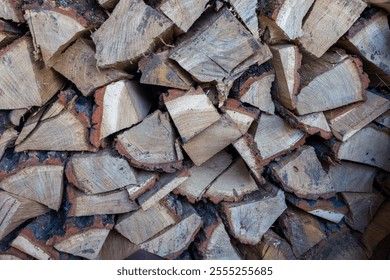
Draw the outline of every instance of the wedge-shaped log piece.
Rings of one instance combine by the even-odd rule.
[[[222,201],[237,201],[241,200],[244,196],[248,194],[258,190],[256,183],[250,174],[242,159],[238,159],[223,173],[212,183],[205,193],[204,196],[214,203],[216,204]]]
[[[362,164],[346,161],[341,161],[341,164],[334,165],[329,167],[328,173],[331,179],[335,192],[365,192],[367,193],[372,192],[372,189],[375,176],[377,172],[376,168]]]
[[[376,119],[375,120],[376,123],[388,128],[390,128],[390,110],[389,110]]]
[[[260,18],[261,28],[263,32],[268,28],[270,35],[270,41],[274,42],[282,40],[293,40],[302,36],[303,34],[302,26],[305,16],[315,0],[271,0],[269,1],[261,1],[259,4]]]
[[[207,96],[203,91],[201,87],[196,88],[198,89],[192,88],[188,91],[174,90],[168,90],[168,94],[163,96],[164,102],[173,121],[178,130],[183,142],[187,142],[192,138],[211,125],[218,121],[221,117],[220,115]]]
[[[303,115],[311,113],[329,110],[363,100],[365,96],[365,89],[368,85],[368,79],[366,74],[362,70],[362,63],[358,58],[349,56],[336,51],[326,53],[323,57],[305,64],[301,67],[301,88],[297,100],[296,110],[299,115]]]
[[[34,106],[43,106],[48,100],[52,98],[63,85],[63,80],[57,73],[50,69],[45,67],[42,62],[34,61],[33,54],[33,45],[30,37],[24,36],[0,51],[0,76],[2,77],[0,81],[0,110],[9,109],[13,109],[28,108]]]
[[[302,144],[305,138],[305,133],[297,129],[293,128],[283,121],[283,119],[276,115],[270,115],[262,114],[260,117],[255,136],[254,135],[254,140],[257,146],[262,160],[264,165],[268,164],[271,160],[288,152],[294,149]]]
[[[60,93],[57,101],[52,104],[47,108],[43,108],[35,115],[31,116],[32,120],[28,120],[29,125],[22,130],[16,142],[15,152],[29,150],[76,151],[87,151],[93,149],[88,140],[89,136],[90,121],[92,110],[92,104],[85,98],[81,96],[77,96],[73,90],[67,90]]]
[[[24,3],[23,2],[25,1],[19,0],[0,0],[0,18],[6,19],[7,20],[11,20],[18,23],[23,22],[25,21],[23,16],[23,12],[22,7]]]
[[[250,32],[246,30],[227,8],[223,8],[217,14],[213,14],[208,18],[201,22],[195,33],[187,38],[170,52],[170,58],[175,60],[196,79],[201,82],[215,82],[217,83],[222,95],[227,96],[233,81],[237,77],[250,66],[256,63],[261,64],[271,58],[271,53],[266,45],[262,45],[259,41],[254,38]]]
[[[96,104],[92,117],[93,126],[90,138],[91,142],[95,147],[99,147],[102,140],[108,136],[123,129],[128,128],[141,121],[146,117],[151,107],[151,104],[147,97],[147,95],[137,82],[126,80],[120,80],[96,91],[95,96],[95,102]]]
[[[79,39],[64,52],[63,52],[59,58],[55,61],[53,68],[74,83],[84,96],[91,96],[97,88],[122,79],[130,78],[133,76],[123,71],[115,69],[99,69],[96,65],[95,52],[92,40]]]
[[[84,13],[82,17],[76,7],[72,5],[66,5],[66,9],[60,6],[50,6],[44,3],[43,6],[27,9],[24,16],[29,26],[33,39],[35,49],[37,53],[40,52],[46,65],[50,67],[56,62],[63,51],[78,38],[80,38],[90,30],[97,27],[104,21],[103,13],[96,9],[92,10],[92,12]]]
[[[99,5],[103,7],[105,9],[112,9],[116,6],[119,1],[120,0],[98,0]]]
[[[143,210],[147,210],[179,186],[191,176],[187,170],[182,170],[175,173],[167,174],[163,174],[158,181],[154,187],[150,190],[141,195],[137,200]]]
[[[163,51],[151,54],[149,57],[145,57],[140,60],[138,64],[140,71],[141,69],[142,75],[140,81],[143,84],[148,84],[161,86],[185,90],[190,90],[192,82],[190,75],[183,70],[176,62],[168,58],[169,52],[167,49],[166,51]]]
[[[354,104],[341,108],[332,110],[325,113],[325,117],[326,116],[333,133],[338,140],[345,141],[348,139],[365,126],[367,125],[385,112],[390,109],[390,101],[384,98],[369,91],[366,91],[367,100],[364,103]]]
[[[168,113],[163,113],[157,109],[155,112],[147,117],[139,124],[125,131],[117,136],[116,148],[120,154],[126,157],[132,165],[147,170],[152,170],[170,172],[174,172],[182,167],[182,161],[180,148],[176,144],[176,135],[169,119]]]
[[[9,128],[2,132],[0,129],[0,161],[3,156],[6,149],[14,145],[19,133],[13,128]]]
[[[269,191],[264,191],[262,190],[249,196],[241,202],[229,203],[224,203],[222,208],[227,218],[227,222],[229,230],[234,237],[238,239],[241,243],[255,245],[259,243],[264,234],[279,217],[287,207],[285,201],[284,192],[274,186],[268,185],[270,189]]]
[[[249,168],[253,177],[255,178],[257,182],[262,184],[266,182],[262,175],[263,171],[263,165],[260,154],[254,141],[252,135],[246,134],[240,138],[235,142],[233,144],[234,147],[240,155],[246,164]]]
[[[282,228],[284,234],[291,245],[294,255],[298,258],[319,242],[326,237],[325,233],[323,231],[317,218],[312,215],[307,213],[302,210],[296,208],[288,207],[284,213],[279,220],[279,224]]]
[[[372,124],[362,129],[356,133],[346,141],[341,143],[338,148],[336,146],[336,154],[339,159],[362,163],[378,167],[387,171],[390,172],[390,144],[390,132],[386,129],[382,129]]]
[[[221,151],[203,164],[199,166],[195,165],[188,169],[190,176],[188,180],[187,180],[174,190],[173,192],[187,197],[187,198],[192,204],[201,199],[203,194],[207,188],[223,171],[227,169],[232,162],[232,158],[226,151]]]
[[[41,204],[31,200],[15,195],[8,193],[4,191],[0,191],[0,221],[1,219],[0,228],[0,239],[2,239],[24,222],[31,218],[33,218],[43,214],[49,211],[49,208]]]
[[[87,194],[96,194],[111,191],[125,187],[129,185],[133,185],[137,184],[136,176],[136,172],[128,163],[125,159],[115,156],[110,150],[103,150],[97,153],[77,154],[72,156],[67,164],[66,175],[69,182]]]
[[[247,0],[229,0],[229,3],[233,6],[234,10],[238,13],[238,15],[242,20],[255,38],[259,38],[259,25],[256,8],[257,10],[257,4],[255,1]]]
[[[178,224],[173,225],[157,236],[152,238],[145,242],[140,245],[140,248],[144,250],[162,257],[169,259],[173,259],[181,254],[184,250],[188,248],[189,244],[194,240],[196,235],[200,229],[202,225],[202,219],[193,209],[184,209],[184,214],[182,219]],[[186,208],[192,206],[183,206]]]
[[[122,67],[135,62],[141,58],[143,54],[154,49],[156,44],[160,42],[173,25],[170,20],[160,13],[144,3],[144,1],[133,1],[121,0],[116,6],[109,18],[96,32],[92,34],[92,38],[96,45],[96,53],[97,65],[100,67]]]
[[[237,125],[241,133],[242,134],[246,134],[248,131],[254,120],[257,120],[260,113],[257,109],[250,107],[246,107],[236,99],[227,99],[224,104],[221,108],[222,112],[223,112],[231,118]]]
[[[334,192],[334,188],[328,174],[323,169],[320,162],[317,157],[313,147],[309,146],[303,146],[299,148],[292,154],[276,162],[270,164],[270,166],[272,173],[279,182],[285,191],[291,192],[295,193],[298,197],[312,199],[333,197]]]
[[[134,253],[139,250],[139,246],[135,245],[135,244],[130,242],[127,238],[124,237],[115,230],[111,230],[102,247],[96,259],[97,260],[123,260]]]
[[[367,250],[367,254],[371,257],[374,251],[380,247],[381,241],[385,239],[389,235],[390,231],[390,223],[388,222],[390,219],[390,201],[385,201],[380,208],[374,218],[370,223],[365,231],[362,236],[361,240]]]
[[[178,222],[178,217],[173,214],[168,208],[158,203],[155,204],[155,205],[146,210],[141,209],[130,213],[119,216],[115,229],[129,240],[135,244],[140,244],[145,242],[153,237],[162,231],[166,228]]]
[[[139,196],[152,188],[156,183],[159,178],[160,174],[159,172],[153,172],[142,170],[137,170],[136,181],[137,179],[137,183],[138,184],[129,186],[126,188],[130,199],[134,200],[139,197]]]
[[[14,40],[21,36],[23,33],[17,26],[9,22],[0,19],[0,48],[2,48],[13,41]]]
[[[345,221],[350,227],[361,232],[364,232],[364,229],[367,227],[385,198],[383,195],[375,193],[342,193],[343,198],[347,204],[349,208],[349,212],[346,216]]]
[[[289,202],[299,208],[311,214],[316,216],[330,221],[335,223],[339,223],[343,218],[347,214],[348,210],[347,206],[341,200],[337,198],[323,199],[311,200],[299,198],[292,194],[286,194],[286,197]]]
[[[208,2],[207,0],[186,0],[178,2],[175,0],[163,0],[161,4],[159,5],[158,9],[163,13],[170,19],[179,27],[182,32],[187,32],[194,22],[198,19],[205,9]]]
[[[303,25],[303,36],[299,40],[300,43],[305,50],[311,54],[315,55],[316,57],[320,57],[348,30],[359,17],[367,5],[362,0],[339,0],[335,1],[331,0],[320,0],[315,2],[306,19]]]
[[[67,189],[67,196],[70,206],[68,213],[68,217],[77,216],[84,216],[104,214],[114,214],[127,213],[131,211],[137,210],[139,207],[135,202],[130,200],[128,194],[127,190],[113,191],[109,192],[100,194],[91,195],[87,195],[68,184]]]

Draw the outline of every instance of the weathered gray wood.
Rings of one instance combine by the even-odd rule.
[[[115,230],[111,230],[109,234],[105,240],[103,245],[101,248],[96,260],[123,260],[134,253],[139,250],[139,246],[132,243],[126,238],[124,237]]]
[[[9,128],[2,132],[0,130],[0,161],[3,156],[6,149],[14,145],[19,133],[13,128]]]
[[[238,14],[241,19],[245,24],[255,38],[259,38],[259,24],[256,10],[257,8],[257,4],[255,1],[247,0],[229,0],[229,2],[233,7]]]
[[[389,110],[376,119],[375,120],[376,123],[388,128],[390,128],[390,110]]]
[[[137,174],[136,178],[137,180],[137,184],[126,187],[130,200],[134,200],[140,196],[140,195],[149,190],[154,186],[159,178],[160,174],[159,172],[153,172],[142,170],[137,170]]]
[[[22,0],[1,0],[0,3],[0,18],[6,19],[7,20],[11,20],[18,23],[23,22],[25,21],[23,17],[23,12],[22,8],[23,2]]]

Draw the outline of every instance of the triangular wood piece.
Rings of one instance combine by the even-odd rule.
[[[95,147],[99,147],[102,140],[108,136],[121,130],[132,126],[143,120],[147,115],[151,107],[151,104],[146,92],[145,92],[136,81],[122,80],[111,84],[96,91],[95,96],[95,101],[96,105],[92,116],[92,121],[94,125],[92,129],[90,138],[91,142]]]
[[[168,94],[163,96],[164,102],[173,121],[178,130],[183,142],[186,142],[222,118],[207,96],[203,91],[201,87],[196,88],[198,89],[192,88],[188,91],[174,90],[168,90]]]
[[[23,2],[25,1],[21,0],[0,0],[0,18],[6,19],[7,20],[11,20],[18,23],[25,22],[25,20],[23,16],[23,12],[22,7],[24,3]]]
[[[131,78],[133,76],[121,70],[113,69],[100,69],[96,66],[96,62],[94,46],[92,40],[78,39],[74,44],[67,48],[55,62],[53,68],[74,83],[84,96],[91,96],[97,88],[122,79]]]
[[[97,65],[100,67],[113,67],[111,66],[122,67],[134,63],[141,58],[143,54],[154,49],[156,45],[163,42],[165,37],[173,24],[170,20],[160,13],[144,3],[144,1],[133,1],[121,0],[116,6],[109,18],[104,23],[96,32],[92,34],[92,38],[96,45],[96,53]],[[114,34],[117,36],[112,36]]]
[[[251,125],[252,125],[253,121],[258,119],[260,112],[256,109],[252,107],[246,107],[236,99],[227,99],[224,104],[221,108],[222,112],[229,116],[237,125],[241,133],[242,134],[246,134]]]
[[[172,172],[181,169],[182,165],[181,151],[176,142],[176,134],[169,118],[168,113],[163,113],[157,109],[156,111],[147,117],[140,123],[121,133],[117,137],[116,144],[116,148],[120,154],[126,157],[132,165],[145,170]]]
[[[269,191],[262,190],[249,196],[240,202],[232,203],[223,203],[222,209],[226,217],[229,230],[234,237],[238,239],[241,243],[255,245],[259,243],[264,234],[279,217],[287,207],[285,201],[285,197],[283,191],[269,184],[263,188],[269,188]]]
[[[98,257],[97,255],[96,260],[123,260],[134,253],[139,250],[139,246],[132,243],[126,238],[124,237],[115,230],[111,230],[99,252]]]
[[[33,218],[43,214],[49,211],[49,208],[41,204],[34,201],[5,192],[0,190],[0,220],[2,221],[0,224],[0,239],[2,239],[24,222],[31,218]]]
[[[114,155],[112,151],[108,150],[101,150],[100,152],[96,153],[75,154],[70,159],[66,168],[66,175],[69,182],[87,194],[97,194],[111,191],[123,188],[129,185],[137,185],[136,175],[136,171],[128,164],[127,160]]]
[[[245,24],[255,38],[259,38],[259,25],[257,13],[257,4],[255,1],[247,0],[229,0],[229,2],[233,7],[238,14],[238,15]]]
[[[256,183],[250,174],[245,164],[242,159],[238,159],[211,184],[205,193],[204,196],[214,203],[216,204],[222,201],[239,201],[246,195],[253,192],[259,190]]]
[[[299,197],[308,199],[327,198],[332,197],[335,191],[331,181],[327,173],[323,169],[320,162],[317,157],[313,147],[309,146],[302,146],[293,153],[276,162],[271,163],[270,166],[273,176],[278,180],[285,191],[292,192]]]
[[[221,151],[203,164],[199,166],[192,166],[189,170],[190,176],[188,180],[187,180],[174,190],[173,192],[187,197],[187,198],[192,204],[200,200],[207,187],[232,163],[232,158],[226,151]]]
[[[327,53],[319,59],[311,61],[301,67],[301,85],[299,93],[297,97],[296,111],[300,115],[329,110],[333,109],[356,102],[364,100],[365,96],[365,89],[368,85],[369,81],[367,76],[362,70],[362,62],[356,57],[345,55],[342,50],[336,50]],[[343,76],[343,80],[338,78]]]
[[[4,110],[25,108],[29,108],[33,106],[41,106],[54,96],[63,85],[63,81],[59,74],[48,68],[44,67],[43,62],[35,61],[32,53],[33,49],[33,45],[30,37],[24,36],[0,51],[0,77],[1,75],[0,84],[1,91],[0,98],[0,110]]]
[[[172,88],[187,90],[191,88],[192,81],[189,74],[184,71],[179,65],[168,57],[169,51],[167,50],[155,53],[154,53],[147,57],[142,58],[138,63],[139,69],[142,73],[140,83],[145,84],[157,85]]]
[[[153,172],[142,170],[137,170],[137,176],[136,174],[137,184],[135,185],[131,185],[126,188],[130,199],[134,200],[144,193],[152,188],[156,183],[160,176],[160,172]]]

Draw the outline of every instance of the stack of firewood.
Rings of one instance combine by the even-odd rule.
[[[0,259],[123,259],[141,250],[169,259],[361,259],[390,257],[390,58],[389,1],[335,0],[72,0],[0,0]]]

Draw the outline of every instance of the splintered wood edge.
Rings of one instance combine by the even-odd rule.
[[[95,103],[92,115],[92,126],[90,134],[89,139],[91,143],[94,147],[99,148],[101,145],[101,137],[100,139],[102,123],[103,115],[103,110],[104,106],[103,105],[106,86],[103,87],[95,91],[95,97],[94,95]]]

